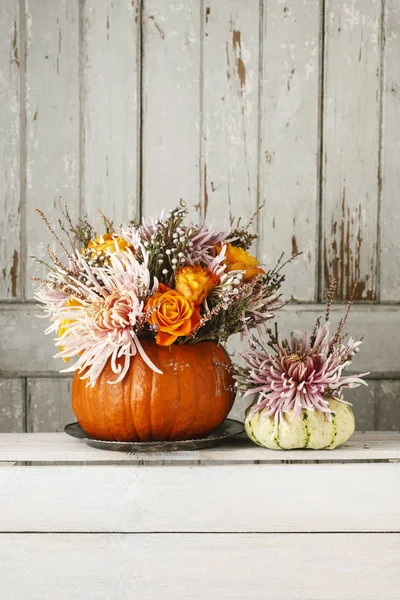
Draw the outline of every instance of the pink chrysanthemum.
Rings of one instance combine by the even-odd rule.
[[[78,356],[77,362],[64,371],[86,371],[82,378],[88,378],[92,386],[110,358],[113,372],[118,376],[112,383],[121,381],[129,368],[131,357],[139,353],[148,366],[157,372],[162,373],[145,354],[136,332],[145,320],[144,307],[146,299],[157,290],[158,284],[156,279],[150,287],[150,275],[147,265],[145,248],[141,249],[146,260],[140,265],[130,250],[110,255],[110,266],[105,268],[89,267],[86,261],[78,253],[77,258],[81,271],[85,273],[87,283],[69,277],[68,283],[69,289],[76,292],[77,304],[69,306],[65,294],[55,305],[53,289],[47,284],[38,290],[36,298],[47,305],[53,323],[46,333],[57,331],[62,327],[65,331],[55,343],[62,348],[57,355],[67,359]],[[52,279],[55,284],[63,282],[65,275],[62,271],[52,273]]]
[[[149,222],[143,221],[142,225],[138,227],[134,225],[130,224],[123,224],[115,229],[116,234],[124,239],[135,249],[139,248],[144,242],[150,242],[155,230],[155,225],[153,222]]]
[[[208,268],[210,264],[214,262],[216,253],[215,249],[216,245],[221,245],[228,239],[228,232],[220,232],[204,223],[196,228],[195,235],[190,240],[191,247],[189,259],[193,264],[200,264],[205,267]],[[222,262],[222,258],[221,256],[220,262]]]
[[[252,290],[251,298],[246,308],[246,310],[242,319],[244,331],[249,337],[250,332],[247,326],[248,322],[255,324],[259,335],[262,340],[263,334],[262,328],[267,326],[267,321],[275,317],[275,312],[277,311],[285,305],[285,301],[282,300],[280,292],[270,290],[260,282],[257,280]]]
[[[350,388],[367,383],[361,378],[369,373],[347,376],[343,376],[343,371],[350,363],[352,358],[359,348],[361,341],[355,342],[351,337],[346,344],[340,343],[335,336],[329,335],[329,321],[321,327],[316,328],[311,339],[304,331],[293,331],[290,342],[272,344],[273,353],[253,347],[241,356],[248,369],[240,369],[237,379],[239,388],[246,389],[244,396],[258,394],[257,402],[248,415],[248,420],[257,412],[266,409],[265,416],[274,416],[276,428],[286,412],[293,411],[295,415],[300,418],[302,409],[322,411],[330,419],[332,414],[325,393],[343,402],[342,392],[343,388]]]

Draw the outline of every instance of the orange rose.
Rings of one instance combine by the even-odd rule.
[[[251,256],[248,252],[241,248],[234,246],[227,242],[226,247],[225,263],[227,264],[227,271],[239,270],[244,271],[243,280],[247,281],[253,278],[257,275],[266,272],[259,267],[259,262],[256,257]],[[221,247],[217,245],[217,251],[221,252]]]
[[[181,295],[188,299],[193,301],[196,305],[200,305],[208,294],[217,286],[220,280],[217,275],[200,266],[186,266],[177,271],[175,280],[176,282],[175,288]]]
[[[159,283],[158,288],[158,293],[164,293],[172,290],[173,289],[162,283]]]
[[[65,332],[68,328],[69,324],[75,322],[71,319],[63,319],[60,324],[58,330],[58,337],[60,338]],[[81,302],[80,302],[73,297],[70,297],[67,301],[65,306],[67,307],[76,306],[81,306]],[[63,356],[63,361],[67,363],[68,363],[70,359],[68,358],[64,358]],[[61,351],[65,348],[61,346],[60,346],[60,351]]]
[[[187,336],[198,326],[201,318],[199,310],[191,300],[184,297],[176,291],[170,289],[166,286],[162,286],[161,290],[152,296],[147,302],[145,308],[157,307],[148,318],[148,322],[158,327],[158,332],[156,338],[157,345],[168,346],[175,342],[179,336]]]

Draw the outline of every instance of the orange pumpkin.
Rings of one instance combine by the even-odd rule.
[[[223,347],[213,342],[206,342],[190,345],[159,346],[154,341],[142,340],[144,350],[152,362],[162,370],[163,374],[154,373],[138,354],[132,358],[130,368],[124,379],[116,384],[107,383],[117,378],[108,362],[93,387],[87,385],[87,380],[80,379],[81,373],[75,373],[72,388],[72,404],[75,415],[83,429],[92,437],[103,440],[128,441],[158,441],[191,439],[206,436],[222,423],[231,409],[235,395],[233,388],[234,382],[230,371],[231,361]]]

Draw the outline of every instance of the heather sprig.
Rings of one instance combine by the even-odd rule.
[[[62,206],[61,200],[58,205],[63,217],[58,219],[59,228],[66,234],[73,250],[79,247],[86,247],[92,240],[96,238],[96,234],[93,226],[89,222],[87,214],[82,218],[78,219],[77,224],[74,224],[66,205]],[[108,220],[101,212],[105,226]]]
[[[235,220],[232,216],[230,224],[231,230],[229,241],[242,248],[245,250],[249,250],[254,240],[258,239],[258,234],[251,231],[253,227],[258,218],[258,217],[265,205],[265,202],[263,202],[252,215],[246,225],[242,225],[242,218],[240,217]]]

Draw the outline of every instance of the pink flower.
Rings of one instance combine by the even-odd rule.
[[[295,415],[300,418],[302,409],[322,411],[330,420],[332,413],[325,395],[330,395],[343,402],[342,393],[343,388],[350,388],[367,383],[361,378],[369,373],[349,376],[343,376],[343,371],[350,363],[352,357],[361,343],[350,338],[347,344],[342,344],[329,334],[329,323],[316,328],[311,340],[304,331],[292,331],[290,342],[272,343],[273,353],[253,347],[241,356],[248,369],[240,369],[236,378],[239,387],[247,390],[243,396],[258,394],[257,402],[246,418],[250,419],[254,413],[266,409],[266,416],[274,416],[276,428],[286,413],[293,410]]]
[[[77,256],[81,271],[85,273],[85,284],[81,279],[68,276],[68,288],[76,293],[80,305],[67,307],[65,295],[56,305],[47,284],[39,290],[36,296],[39,300],[46,303],[47,309],[53,319],[53,323],[46,333],[59,330],[62,322],[64,331],[55,343],[63,349],[56,355],[65,358],[77,357],[76,363],[64,371],[86,371],[82,378],[88,378],[92,386],[110,358],[113,373],[119,376],[112,383],[121,381],[129,368],[131,357],[139,353],[148,366],[160,374],[161,372],[146,355],[135,331],[145,322],[144,305],[148,297],[158,289],[158,282],[155,278],[152,287],[150,283],[151,279],[147,266],[147,255],[143,247],[144,262],[140,265],[130,250],[110,255],[111,266],[103,268],[90,267],[82,256]],[[55,284],[64,282],[66,275],[60,271],[52,273],[52,278]]]
[[[147,222],[143,221],[143,225],[138,227],[134,225],[130,224],[124,224],[116,228],[116,234],[124,239],[135,249],[141,246],[145,241],[150,242],[155,229],[154,223]]]
[[[190,239],[191,249],[189,259],[192,264],[200,264],[208,269],[210,263],[215,263],[215,258],[216,254],[215,247],[217,245],[222,245],[228,237],[228,232],[219,232],[204,223],[195,229],[197,229],[195,233]],[[216,264],[221,264],[224,258],[223,256],[218,259]]]

